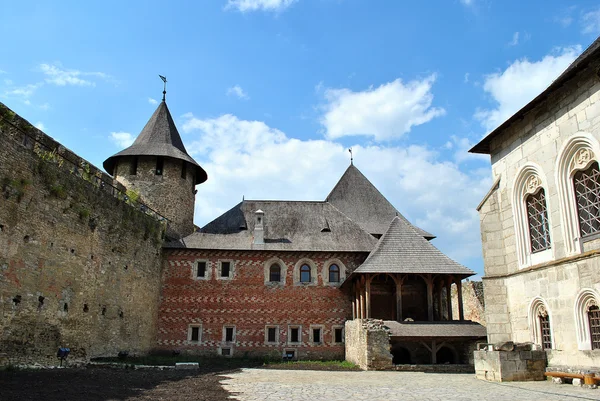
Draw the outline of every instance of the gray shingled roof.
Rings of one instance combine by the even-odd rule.
[[[375,247],[377,240],[329,203],[320,201],[259,201],[245,200],[202,228],[199,232],[194,233],[177,242],[165,244],[167,248],[222,249],[242,250],[257,249],[293,251],[334,251],[369,252]],[[253,245],[255,213],[259,209],[264,212],[264,245]]]
[[[440,337],[450,338],[453,337],[465,337],[478,338],[487,336],[487,332],[485,327],[478,323],[467,321],[414,322],[384,321],[383,324],[390,329],[390,336],[397,337],[425,337],[429,338]]]
[[[382,235],[386,230],[394,217],[398,216],[409,225],[410,223],[398,211],[378,190],[355,166],[351,164],[340,179],[326,199],[343,213],[362,227],[367,233]],[[413,226],[424,237],[430,239],[436,238],[435,236],[417,227]]]
[[[162,156],[169,157],[185,161],[191,164],[195,170],[196,185],[207,181],[207,175],[204,169],[197,164],[195,160],[188,155],[168,108],[165,101],[162,101],[157,108],[139,135],[131,146],[112,156],[105,160],[103,164],[104,168],[109,174],[113,175],[117,159],[122,156]]]
[[[376,247],[369,255],[363,264],[356,269],[353,273],[434,273],[463,275],[467,277],[476,273],[451,259],[416,232],[414,228],[399,218],[395,216],[386,232],[379,241]]]
[[[469,150],[470,153],[490,154],[490,143],[492,139],[499,135],[507,128],[522,117],[523,115],[547,100],[549,94],[564,85],[566,81],[574,77],[577,73],[588,65],[591,60],[600,56],[600,36],[573,62],[564,72],[548,86],[545,90],[490,133],[483,139]]]

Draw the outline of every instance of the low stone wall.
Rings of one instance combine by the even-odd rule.
[[[522,350],[504,351],[494,351],[485,350],[474,352],[475,368],[476,378],[495,382],[516,381],[540,381],[545,380],[544,374],[546,366],[546,355],[545,351],[526,351]]]
[[[356,319],[345,322],[345,334],[346,360],[355,364],[365,370],[384,370],[392,368],[392,356],[390,352],[390,347],[389,332],[384,326],[382,320],[368,319]]]
[[[401,371],[417,372],[434,373],[475,373],[474,365],[464,364],[424,364],[412,365],[404,364],[402,365],[395,365],[392,370]]]

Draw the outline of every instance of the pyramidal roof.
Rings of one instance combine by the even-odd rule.
[[[375,248],[369,255],[363,264],[356,269],[353,273],[430,273],[453,274],[470,276],[476,273],[451,259],[435,247],[411,226],[398,217],[394,217],[386,232],[379,241]]]
[[[118,158],[124,156],[160,156],[169,157],[185,161],[193,165],[196,171],[196,185],[206,181],[207,177],[206,173],[187,152],[170,113],[165,101],[163,100],[159,105],[145,126],[132,145],[104,161],[103,166],[108,173],[112,175]]]
[[[369,233],[381,235],[386,231],[392,219],[397,216],[407,224],[412,226],[421,236],[432,240],[435,236],[417,227],[411,225],[408,221],[352,163],[344,173],[325,201],[330,203]]]

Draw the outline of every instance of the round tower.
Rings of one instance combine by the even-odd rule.
[[[207,181],[207,174],[187,153],[164,98],[133,144],[127,148],[105,160],[103,165],[106,171],[130,190],[138,194],[143,202],[169,220],[167,236],[181,238],[194,232],[193,222],[196,185]]]

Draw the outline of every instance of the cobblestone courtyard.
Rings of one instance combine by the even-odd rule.
[[[240,372],[226,375],[227,379],[221,382],[234,398],[242,401],[277,400],[303,401],[324,400],[328,401],[367,400],[371,401],[380,400],[450,401],[485,400],[495,401],[516,400],[541,401],[600,400],[600,390],[584,389],[565,384],[557,385],[547,382],[491,383],[478,380],[471,374],[435,374],[412,372],[345,372],[244,369]]]

